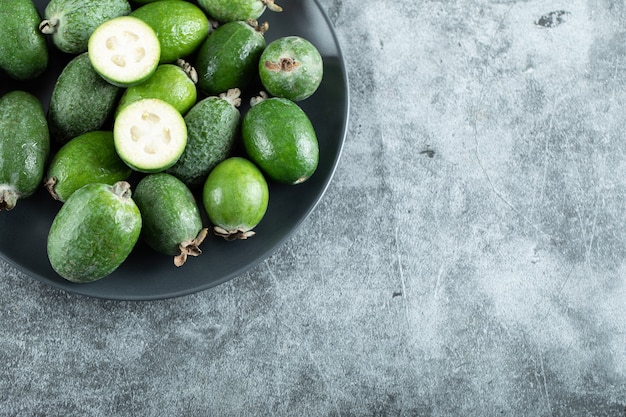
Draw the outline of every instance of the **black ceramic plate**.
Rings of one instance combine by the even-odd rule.
[[[282,13],[266,12],[259,20],[271,24],[265,38],[268,43],[281,36],[298,35],[311,41],[320,51],[324,60],[324,80],[313,96],[299,104],[309,116],[316,130],[320,146],[320,162],[317,171],[307,182],[294,186],[286,186],[270,183],[270,203],[265,217],[256,229],[257,235],[245,241],[228,242],[211,234],[202,245],[203,254],[196,258],[191,258],[180,268],[175,267],[171,257],[154,252],[140,241],[127,260],[111,275],[90,284],[74,284],[59,277],[52,269],[47,259],[46,244],[48,230],[61,204],[50,197],[43,187],[33,196],[19,202],[13,210],[0,212],[0,256],[5,260],[33,278],[67,291],[99,298],[126,300],[152,300],[185,295],[210,288],[240,275],[264,260],[283,244],[312,211],[324,193],[332,177],[339,159],[346,133],[349,102],[347,76],[339,44],[329,20],[315,0],[285,0]],[[55,82],[61,70],[71,57],[60,54],[50,46],[51,60],[47,72],[33,82],[21,83],[9,80],[4,74],[0,74],[0,95],[19,89],[30,91],[39,97],[46,109]],[[42,15],[48,0],[34,0]]]

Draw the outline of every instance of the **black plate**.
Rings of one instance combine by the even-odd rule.
[[[316,173],[305,183],[295,186],[286,186],[270,183],[270,203],[265,217],[256,229],[257,235],[245,241],[228,242],[211,234],[202,245],[203,254],[196,258],[191,258],[180,268],[175,267],[171,257],[154,252],[140,241],[126,261],[110,276],[89,284],[74,284],[59,277],[52,269],[47,258],[46,245],[48,230],[61,204],[49,196],[43,187],[33,196],[19,202],[13,210],[0,212],[0,257],[35,279],[70,292],[100,298],[126,300],[151,300],[181,296],[210,288],[240,275],[264,260],[283,244],[313,210],[324,193],[334,173],[346,135],[349,104],[347,74],[339,45],[331,23],[315,0],[291,0],[283,2],[283,13],[266,12],[259,20],[271,24],[266,36],[267,43],[281,36],[298,35],[311,41],[320,51],[324,60],[324,80],[313,96],[299,104],[309,116],[316,130],[320,146],[320,162]],[[46,109],[55,82],[61,70],[71,57],[58,53],[51,45],[50,49],[51,59],[47,71],[36,80],[23,83],[8,80],[5,74],[0,74],[0,95],[19,89],[30,91],[39,97]],[[48,0],[34,0],[42,15]]]

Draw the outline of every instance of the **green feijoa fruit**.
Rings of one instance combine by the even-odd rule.
[[[192,193],[184,183],[172,175],[165,173],[147,174],[137,185],[133,197],[142,215],[142,235],[147,244],[157,252],[168,255],[174,255],[174,264],[181,267],[186,261],[188,256],[197,256],[202,253],[199,247],[207,235],[207,229],[203,228],[201,215],[199,207]]]
[[[159,64],[160,54],[160,43],[154,30],[145,22],[132,16],[121,16],[107,21],[98,26],[89,38],[88,47],[89,58],[96,72],[110,83],[122,87],[128,87],[139,84],[147,80],[154,72]]]
[[[274,0],[197,0],[200,7],[212,17],[220,22],[224,22],[254,20],[258,18],[264,13],[266,9],[276,12],[282,11],[281,7],[274,3]]]
[[[268,185],[261,171],[250,161],[241,157],[230,157],[217,165],[208,176],[204,184],[202,196],[205,210],[213,226],[214,233],[225,238],[227,240],[246,239],[256,234],[252,229],[260,223],[264,216],[268,207],[269,195]]]
[[[142,99],[152,98],[160,99],[168,103],[178,110],[183,115],[196,103],[197,97],[197,92],[195,82],[197,78],[195,71],[189,64],[182,60],[178,60],[176,64],[162,64],[158,66],[154,74],[146,81],[138,85],[126,88],[117,106],[116,115],[129,104]]]
[[[297,184],[306,181],[316,170],[319,160],[319,147],[317,138],[313,125],[305,112],[295,103],[289,99],[263,96],[252,100],[252,108],[244,115],[242,123],[242,136],[245,149],[251,160],[256,163],[267,176],[277,182],[288,184]]]
[[[239,89],[232,89],[217,96],[206,97],[195,105],[185,116],[188,137],[186,147],[180,158],[167,172],[177,177],[190,187],[195,188],[202,185],[210,171],[220,162],[228,157],[233,149],[236,138],[239,131],[240,115],[238,108],[241,102]]]
[[[140,212],[131,196],[130,183],[122,181],[112,185],[96,183],[85,185],[72,194],[68,200],[63,204],[53,220],[47,239],[47,253],[51,266],[59,275],[67,280],[78,283],[92,282],[110,275],[124,262],[134,247],[140,235],[142,220]]]
[[[36,97],[27,92],[17,90],[8,93],[0,98],[0,209],[12,210],[15,206],[18,200],[31,196],[41,184],[50,150],[50,140],[48,127],[44,111],[40,102]]]
[[[44,11],[44,18],[39,25],[40,32],[51,36],[53,44],[62,52],[73,54],[79,54],[87,51],[89,38],[96,28],[106,21],[121,16],[128,15],[131,11],[131,6],[127,0],[50,0]]]
[[[120,88],[109,83],[99,76],[92,66],[87,53],[82,53],[73,58],[65,67],[57,79],[51,95],[48,111],[48,120],[52,138],[62,144],[75,137],[88,132],[102,129],[111,116],[119,98],[122,92]]]
[[[166,1],[164,0],[132,0],[132,2],[138,5],[141,5],[155,2],[162,1]],[[170,1],[182,1],[180,0],[167,0]]]
[[[185,148],[187,141],[187,129],[182,115],[171,105],[162,100],[149,98],[136,101],[126,106],[115,119],[113,131],[116,150],[121,159],[134,170],[146,173],[152,173],[162,171],[173,165],[180,157]]]
[[[38,31],[37,26],[41,18],[32,0],[2,0],[0,4],[0,69],[4,70],[11,78],[18,80],[25,80],[37,78],[48,67],[48,48],[45,37]]]
[[[268,93],[274,96],[286,98],[295,101],[301,101],[311,96],[318,89],[323,77],[323,60],[317,48],[308,40],[298,36],[287,36],[275,40],[268,44],[259,60],[259,71],[261,82]]]
[[[119,157],[114,147],[113,133],[109,131],[93,131],[81,135],[71,140],[61,147],[49,164],[44,184],[53,198],[63,202],[67,200],[75,191],[85,185],[92,183],[102,183],[111,185],[119,181],[126,180],[131,175],[132,171]]]
[[[193,53],[207,37],[211,28],[208,18],[198,6],[186,1],[178,1],[164,0],[146,4],[133,11],[131,16],[141,19],[153,28],[160,42],[161,52],[160,63],[171,63],[180,58],[186,57]]]
[[[264,34],[268,28],[268,24],[258,25],[253,22],[236,21],[226,23],[218,27],[205,41],[199,49],[196,57],[195,66],[198,76],[198,86],[201,92],[210,95],[220,94],[234,88],[245,89],[258,73],[258,61],[266,45]]]

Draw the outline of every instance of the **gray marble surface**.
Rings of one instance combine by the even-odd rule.
[[[352,102],[349,133],[335,177],[319,206],[283,247],[253,270],[221,286],[186,297],[152,302],[115,302],[72,295],[35,281],[0,260],[0,416],[592,416],[623,417],[626,413],[626,154],[626,6],[622,0],[502,0],[428,1],[319,0],[335,27],[347,60]]]

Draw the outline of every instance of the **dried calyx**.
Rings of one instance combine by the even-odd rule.
[[[57,178],[55,177],[50,177],[44,181],[44,186],[52,197],[56,200],[59,200],[59,197],[55,190],[55,186],[57,182]]]
[[[261,0],[269,10],[276,12],[280,12],[283,10],[282,7],[274,3],[274,0]]]
[[[225,100],[235,107],[239,107],[241,104],[241,90],[238,88],[233,88],[228,90],[224,93],[221,93],[219,96],[220,98]]]
[[[189,256],[199,256],[202,252],[199,247],[206,237],[208,233],[208,228],[203,228],[194,239],[182,242],[179,246],[180,253],[174,257],[174,264],[178,267],[182,266],[186,261]]]
[[[227,230],[223,228],[218,226],[214,226],[213,230],[215,235],[219,236],[229,241],[233,241],[239,239],[244,240],[255,235],[255,232],[251,230],[238,229],[234,230]]]
[[[194,84],[197,84],[198,80],[198,75],[196,70],[191,64],[186,61],[182,59],[178,59],[175,64],[180,67],[191,80]]]
[[[0,210],[6,210],[8,211],[14,208],[19,198],[19,193],[15,189],[15,188],[6,184],[0,184]]]
[[[50,19],[44,20],[40,22],[39,27],[38,27],[42,34],[49,35],[56,33],[59,25],[59,19],[57,18],[52,18]]]

